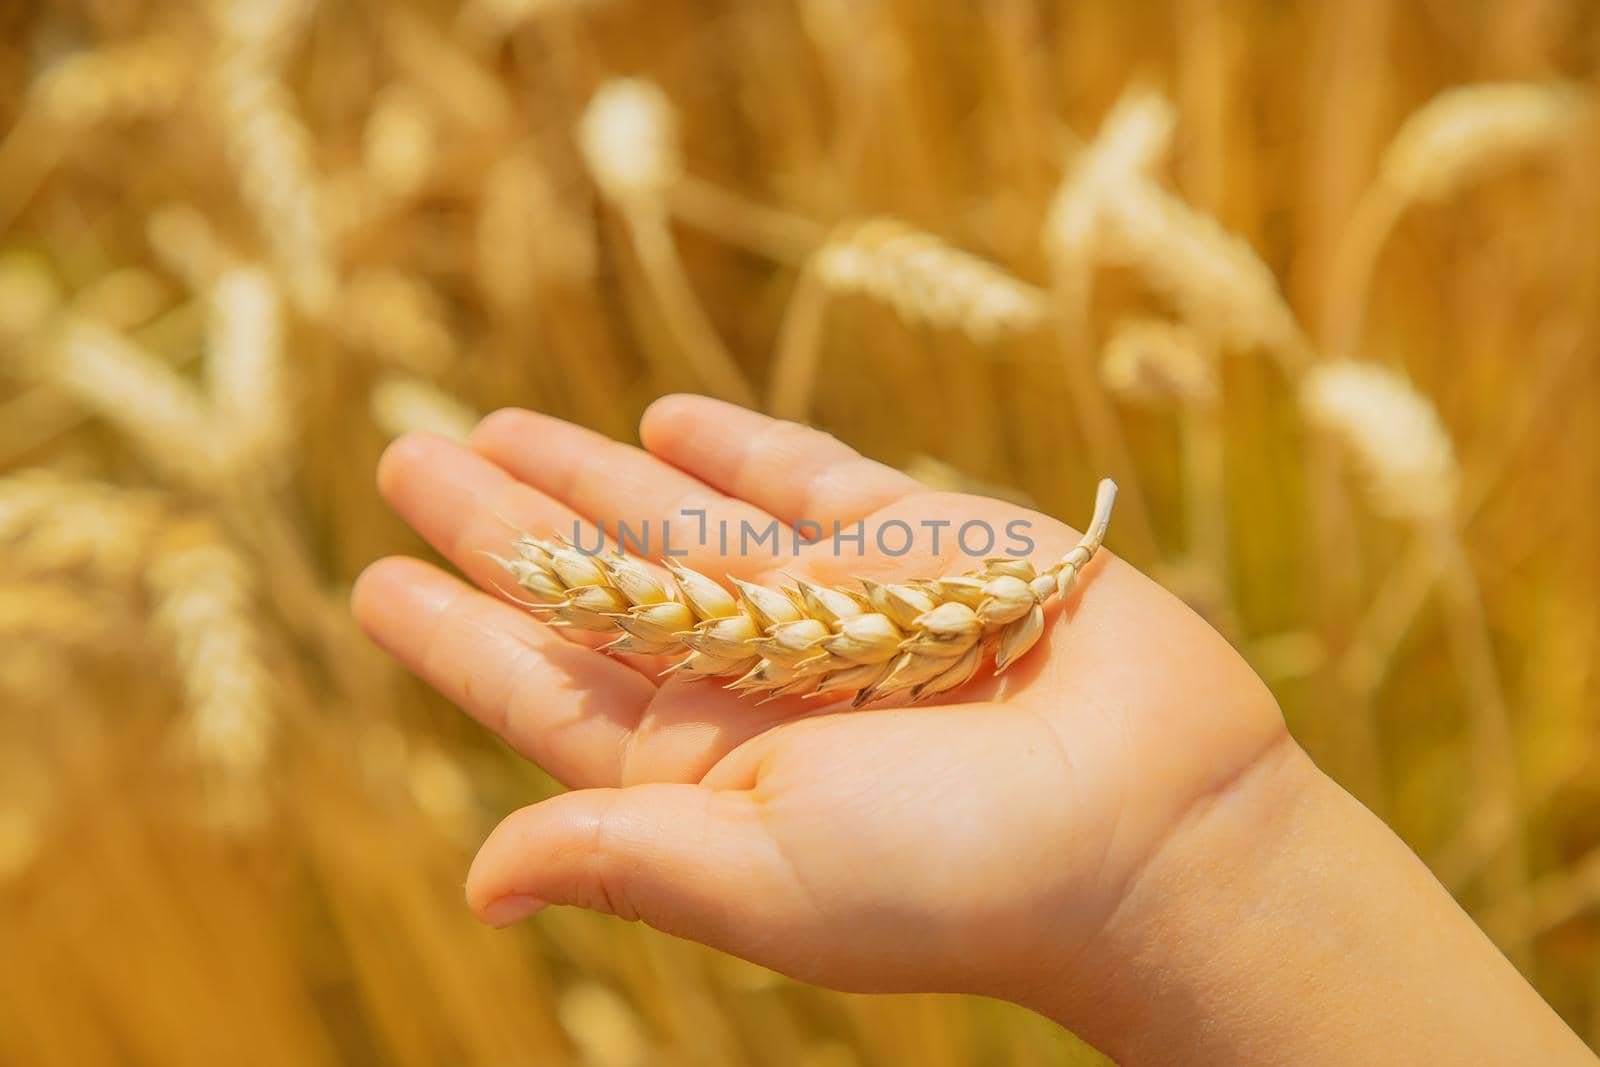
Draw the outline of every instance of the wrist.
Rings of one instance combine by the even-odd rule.
[[[1052,1018],[1123,1063],[1150,1057],[1161,1063],[1160,1048],[1186,1051],[1192,1021],[1185,1006],[1195,1003],[1189,987],[1205,982],[1220,943],[1231,936],[1242,917],[1273,892],[1281,877],[1264,858],[1281,856],[1284,844],[1302,834],[1315,806],[1325,803],[1324,788],[1333,786],[1285,730],[1218,788],[1196,799],[1174,824],[1131,879],[1120,902],[1097,937],[1056,981],[1026,1000],[1026,1005]]]
[[[1055,987],[1029,1006],[1050,1016],[1123,1063],[1352,1062],[1593,1062],[1583,1046],[1457,905],[1416,856],[1386,826],[1322,773],[1287,735],[1221,788],[1194,804],[1139,872],[1101,934]]]

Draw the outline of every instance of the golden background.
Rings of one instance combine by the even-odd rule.
[[[630,438],[646,402],[674,388],[747,395],[931,480],[1015,496],[1071,520],[1102,472],[1125,483],[1111,548],[1151,571],[1221,626],[1269,681],[1311,754],[1409,841],[1575,1029],[1600,1038],[1600,779],[1595,658],[1600,651],[1600,137],[1600,8],[1583,0],[1400,1],[686,0],[237,0],[232,4],[62,0],[0,7],[0,862],[0,1062],[20,1064],[929,1064],[1095,1062],[1094,1055],[1039,1018],[976,998],[835,996],[615,920],[558,908],[511,932],[478,929],[459,900],[467,858],[496,818],[553,787],[368,647],[346,617],[344,591],[366,561],[422,547],[379,503],[371,473],[387,438],[412,427],[459,433],[479,411],[520,404]],[[1330,423],[1315,419],[1319,367],[1385,367]],[[1134,146],[1120,156],[1105,135],[1120,100]],[[608,125],[586,107],[610,80],[620,101]]]

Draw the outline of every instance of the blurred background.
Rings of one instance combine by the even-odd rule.
[[[414,427],[461,435],[484,410],[527,405],[632,440],[642,407],[665,390],[700,390],[808,420],[929,481],[1007,496],[1077,520],[1103,472],[1125,486],[1111,547],[1172,587],[1222,629],[1272,685],[1296,734],[1321,764],[1400,832],[1578,1032],[1600,1039],[1600,419],[1600,8],[1583,0],[1148,0],[322,0],[16,0],[0,6],[0,1018],[0,1063],[762,1065],[1100,1063],[1093,1052],[1029,1014],[973,998],[836,996],[615,920],[560,908],[506,933],[480,930],[460,902],[466,860],[497,817],[554,787],[365,645],[345,614],[348,583],[379,554],[424,549],[377,500],[372,468],[387,439]]]

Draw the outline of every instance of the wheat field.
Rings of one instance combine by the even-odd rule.
[[[0,1064],[936,1065],[1104,1062],[1041,1018],[976,998],[833,995],[610,918],[558,908],[510,932],[479,929],[459,899],[467,859],[498,816],[555,788],[364,643],[346,613],[348,584],[370,559],[423,546],[383,509],[371,481],[385,442],[413,428],[462,436],[482,411],[534,407],[632,441],[642,407],[672,389],[705,392],[813,423],[925,480],[1018,499],[1073,522],[1103,472],[1123,486],[1109,547],[1172,587],[1228,635],[1275,690],[1295,734],[1323,766],[1399,832],[1577,1031],[1600,1041],[1600,117],[1600,9],[1585,0],[1058,0],[25,0],[0,7]]]

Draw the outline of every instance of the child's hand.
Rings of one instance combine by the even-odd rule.
[[[1095,559],[1063,610],[1053,608],[1042,643],[1002,677],[980,676],[933,705],[850,710],[793,697],[760,706],[709,681],[663,682],[568,639],[491,593],[505,578],[484,551],[509,555],[510,523],[538,532],[569,531],[574,513],[615,533],[617,520],[670,519],[679,546],[699,530],[682,509],[706,508],[713,532],[726,519],[736,549],[739,523],[865,521],[869,551],[881,523],[901,519],[917,533],[911,553],[897,558],[836,554],[827,540],[795,558],[717,556],[717,536],[684,563],[776,586],[786,570],[828,584],[851,584],[852,575],[904,580],[973,568],[954,543],[961,523],[983,519],[1005,545],[1007,522],[1025,518],[1041,564],[1060,558],[1079,534],[1050,518],[986,498],[935,492],[820,433],[702,398],[671,397],[654,405],[642,424],[646,453],[539,414],[508,410],[484,420],[469,451],[436,438],[409,436],[387,453],[379,477],[385,497],[432,543],[490,592],[478,592],[416,560],[384,560],[361,578],[356,613],[377,642],[575,790],[509,816],[485,843],[468,878],[468,902],[488,922],[507,924],[544,902],[606,909],[816,982],[855,990],[961,989],[1003,994],[1039,984],[1098,935],[1139,870],[1187,812],[1286,736],[1272,698],[1226,643],[1182,604],[1108,553]],[[946,520],[935,558],[927,520]]]
[[[985,498],[934,492],[821,434],[710,400],[676,396],[654,404],[641,427],[647,453],[543,416],[510,410],[484,420],[470,449],[419,435],[395,443],[380,466],[380,487],[399,512],[487,593],[411,559],[382,560],[361,577],[353,598],[358,619],[378,643],[574,790],[508,816],[484,844],[468,876],[467,901],[485,921],[505,925],[551,902],[611,911],[824,985],[857,990],[963,990],[1003,996],[1048,1013],[1126,1062],[1592,1062],[1583,1048],[1396,837],[1316,770],[1290,740],[1270,694],[1225,642],[1181,603],[1106,552],[1096,557],[1065,604],[1052,606],[1042,642],[1000,678],[980,676],[926,706],[849,709],[789,698],[759,706],[708,681],[654,680],[661,663],[596,652],[594,636],[554,630],[497,596],[513,526],[544,534],[570,532],[575,516],[604,525],[670,520],[691,568],[777,585],[781,570],[837,585],[857,576],[903,580],[971,569],[950,533],[968,520],[985,520],[1003,541],[1008,521],[1028,519],[1037,563],[1053,563],[1079,536],[1056,521]],[[772,522],[865,523],[869,547],[880,524],[899,519],[918,533],[912,552],[896,558],[837,557],[827,541],[797,559],[716,554],[718,523],[762,529]],[[713,552],[692,548],[700,522],[684,510],[705,509]],[[926,521],[949,520],[936,555]]]

